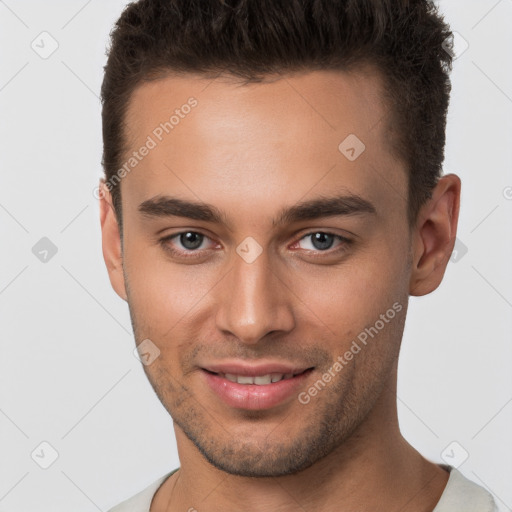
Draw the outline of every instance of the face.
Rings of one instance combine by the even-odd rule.
[[[213,466],[243,476],[279,476],[303,470],[342,445],[391,392],[405,316],[411,275],[410,236],[407,221],[407,176],[404,164],[391,155],[386,111],[377,74],[364,70],[351,74],[321,70],[243,86],[228,78],[207,79],[195,76],[172,76],[139,86],[132,97],[127,117],[129,150],[126,161],[137,151],[137,161],[121,181],[123,227],[122,268],[109,267],[113,287],[128,302],[137,344],[149,339],[148,352],[159,355],[143,369],[176,425]],[[233,383],[222,373],[284,373],[290,369],[303,374],[269,385],[264,377],[254,384]],[[112,248],[118,238],[114,216],[110,211],[103,232]]]

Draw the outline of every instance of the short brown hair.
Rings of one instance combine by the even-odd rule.
[[[103,165],[107,183],[119,169],[126,153],[126,113],[131,96],[137,86],[147,80],[165,76],[166,71],[198,73],[208,75],[223,73],[239,77],[247,82],[259,81],[268,75],[314,70],[349,70],[366,63],[374,65],[384,78],[385,92],[390,108],[388,124],[396,135],[390,143],[395,154],[405,162],[409,173],[408,192],[408,219],[411,226],[440,176],[444,154],[446,118],[451,87],[449,76],[452,65],[452,33],[432,1],[428,0],[141,0],[128,4],[112,31],[101,91],[103,134]],[[111,190],[117,218],[122,226],[120,186],[113,186]]]

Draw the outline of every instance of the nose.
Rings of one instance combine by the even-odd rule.
[[[285,283],[270,266],[268,255],[264,250],[256,260],[250,263],[235,255],[232,269],[222,281],[217,304],[216,321],[217,328],[225,334],[232,334],[241,342],[247,344],[255,344],[260,340],[271,333],[279,332],[284,333],[289,332],[294,328],[295,322],[291,302],[293,295]]]

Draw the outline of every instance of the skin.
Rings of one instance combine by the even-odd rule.
[[[141,85],[133,94],[127,116],[130,151],[139,148],[155,128],[193,95],[199,103],[121,182],[123,227],[122,242],[109,190],[103,185],[101,212],[103,253],[113,288],[128,303],[137,344],[149,337],[161,354],[144,369],[159,398],[173,418],[181,469],[163,483],[153,499],[151,511],[269,511],[432,511],[445,488],[449,473],[420,455],[401,435],[397,419],[396,396],[397,366],[409,295],[427,295],[439,286],[455,242],[461,183],[455,174],[442,177],[412,227],[407,224],[407,174],[405,165],[390,152],[387,108],[382,98],[379,74],[370,67],[351,72],[317,71],[278,77],[243,86],[230,77],[172,76]],[[307,390],[346,352],[357,335],[376,322],[396,302],[403,308],[307,405],[294,396],[270,410],[251,411],[227,407],[207,386],[201,368],[209,363],[236,359],[254,362],[283,361],[314,368],[303,387]],[[274,224],[282,210],[304,201],[352,193],[372,203],[376,213],[363,212]],[[165,195],[215,206],[224,215],[222,224],[175,216],[159,217],[144,215],[137,209],[144,201]],[[355,161],[349,161],[337,147],[351,132],[364,142],[366,149]],[[249,235],[262,247],[262,253],[250,264],[237,254],[236,247]],[[176,238],[161,243],[162,238],[189,230],[206,235],[199,249],[189,249]],[[330,233],[353,240],[349,245],[334,237],[330,248],[321,251],[307,234]],[[174,256],[164,249],[167,244],[182,253]],[[186,259],[186,251],[200,256]]]

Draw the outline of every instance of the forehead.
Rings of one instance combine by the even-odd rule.
[[[373,67],[365,66],[353,72],[329,71],[314,71],[278,76],[265,76],[263,82],[244,83],[241,79],[228,75],[222,75],[212,78],[191,74],[174,74],[139,85],[132,94],[127,110],[126,123],[131,136],[138,137],[154,130],[156,122],[168,121],[171,115],[184,106],[190,98],[196,98],[199,107],[195,109],[187,124],[195,129],[197,136],[209,131],[211,127],[231,129],[230,120],[239,128],[256,129],[255,123],[280,139],[289,137],[278,132],[280,127],[303,118],[304,123],[295,126],[294,132],[300,132],[302,128],[321,134],[326,131],[337,132],[349,127],[361,135],[372,129],[386,118],[387,110],[382,94],[381,77]],[[229,134],[231,139],[242,138],[248,130],[238,130]],[[179,130],[174,130],[172,136],[179,136]],[[209,133],[210,138],[216,133]]]
[[[380,76],[370,68],[362,68],[356,72],[316,71],[299,74],[269,77],[263,82],[244,84],[229,76],[212,78],[196,75],[171,75],[139,86],[133,93],[126,116],[127,160],[132,152],[144,146],[151,146],[122,183],[123,197],[126,189],[134,201],[140,202],[156,195],[174,192],[189,197],[193,194],[206,202],[215,203],[214,197],[228,199],[227,193],[253,199],[252,204],[257,204],[258,194],[263,202],[271,194],[287,192],[291,203],[314,189],[323,194],[333,188],[346,189],[364,196],[387,196],[390,207],[398,194],[404,199],[406,178],[402,165],[393,158],[387,138],[388,108],[383,98]],[[245,203],[241,200],[239,206],[245,208]]]

